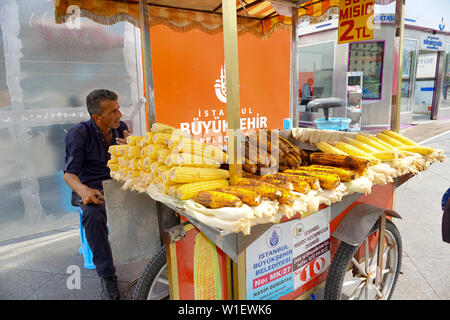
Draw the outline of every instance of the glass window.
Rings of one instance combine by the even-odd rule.
[[[334,41],[305,46],[300,46],[298,49],[298,59],[300,104],[305,105],[313,98],[331,97],[333,93],[333,80],[334,58]]]
[[[384,42],[368,42],[363,45],[356,43],[350,43],[349,56],[348,71],[363,71],[363,99],[381,99],[383,61],[384,49]]]
[[[417,50],[417,40],[404,39],[403,46],[403,55],[402,74],[401,97],[401,112],[407,112],[411,110],[411,104],[413,101],[413,87],[414,83],[416,62]]]
[[[446,47],[446,51],[444,57],[444,76],[440,104],[440,108],[450,108],[450,97],[449,93],[450,81],[450,45],[449,43]]]

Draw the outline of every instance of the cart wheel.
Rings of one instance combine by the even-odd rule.
[[[135,289],[133,299],[136,300],[161,300],[169,298],[169,286],[167,268],[166,248],[163,245],[152,258],[146,266],[139,279]]]
[[[326,281],[324,293],[324,299],[329,300],[358,300],[362,299],[369,300],[376,300],[380,299],[387,300],[391,298],[400,271],[402,246],[400,234],[398,230],[391,221],[386,220],[385,229],[385,238],[381,287],[377,287],[375,284],[377,266],[379,227],[379,221],[374,225],[366,238],[357,246],[352,246],[342,242],[339,246],[333,258]],[[376,240],[376,245],[372,252],[368,253],[370,247],[369,241],[374,245]],[[363,258],[358,259],[358,256]]]

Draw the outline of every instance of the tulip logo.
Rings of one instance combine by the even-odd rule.
[[[226,77],[225,70],[223,66],[221,66],[221,71],[219,79],[216,80],[214,85],[215,91],[217,97],[222,103],[226,103],[227,102],[226,93]]]

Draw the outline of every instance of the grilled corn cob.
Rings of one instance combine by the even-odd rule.
[[[371,164],[371,161],[367,159],[358,157],[332,154],[315,152],[310,154],[310,159],[312,164],[325,165],[337,167],[341,167],[351,169],[356,171],[361,176]]]
[[[194,296],[196,300],[222,300],[222,291],[220,275],[220,271],[216,246],[202,233],[200,231],[196,236],[194,242]]]
[[[219,180],[214,180],[197,182],[182,184],[176,189],[176,194],[179,199],[184,200],[193,198],[197,193],[201,191],[205,191],[217,188],[224,187],[230,185],[226,179],[217,179]]]
[[[373,136],[366,134],[358,134],[355,138],[355,140],[359,141],[368,145],[378,150],[379,151],[387,151],[394,150],[396,149],[383,141]]]
[[[219,192],[215,191],[209,191],[202,191],[198,192],[194,197],[194,201],[199,203],[208,208],[212,209],[226,207],[241,207],[243,203],[238,197],[228,193]],[[179,189],[183,187],[181,185],[176,192],[179,193]]]
[[[351,181],[359,177],[358,173],[352,170],[334,167],[330,166],[318,165],[310,165],[312,166],[304,167],[300,167],[296,169],[301,169],[306,168],[313,171],[323,172],[334,173],[338,174],[338,175],[342,181],[346,182]]]
[[[389,136],[382,133],[379,133],[375,136],[378,138],[382,140],[388,144],[392,146],[397,148],[400,147],[405,146],[404,144],[397,140]]]
[[[325,153],[339,154],[343,155],[347,155],[347,153],[335,147],[328,143],[324,142],[318,142],[316,145],[319,150]]]
[[[266,197],[270,199],[271,200],[275,200],[281,197],[282,196],[282,192],[283,190],[269,183],[262,181],[251,179],[243,178],[241,178],[237,180],[237,185],[242,186],[244,186],[249,189],[258,192],[262,197]]]
[[[243,203],[248,205],[251,206],[256,206],[260,204],[261,202],[261,196],[260,194],[256,192],[243,187],[235,186],[228,186],[228,187],[213,189],[213,191],[228,193],[236,196],[241,199]]]
[[[318,179],[321,187],[327,189],[335,189],[340,183],[340,179],[338,175],[334,173],[322,173],[310,171],[310,172],[302,170],[286,170],[285,173],[299,175],[304,176],[313,177]]]
[[[335,147],[343,151],[352,156],[355,156],[370,159],[375,159],[375,158],[366,152],[365,152],[360,149],[348,144],[340,141],[336,143]]]
[[[418,146],[418,144],[412,140],[396,132],[389,130],[383,130],[380,132],[392,138],[397,140],[403,144],[407,146]]]
[[[288,191],[292,191],[294,190],[294,186],[292,182],[285,181],[276,179],[265,179],[265,181],[278,187],[284,190]],[[306,185],[309,187],[309,186],[307,183]]]
[[[172,182],[179,183],[189,183],[193,182],[202,181],[222,179],[229,179],[229,171],[221,169],[209,168],[182,167],[174,167],[169,170],[167,175],[167,179]]]
[[[309,185],[310,189],[317,190],[320,188],[320,182],[317,178],[297,175],[284,173],[275,173],[277,174],[262,176],[261,179],[264,180],[268,180],[275,179],[280,180],[287,181],[292,183],[294,187],[294,191],[296,191],[302,193],[308,193],[303,191],[305,190],[305,185],[300,182],[305,182]]]

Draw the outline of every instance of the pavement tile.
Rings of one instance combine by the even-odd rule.
[[[52,273],[29,271],[25,270],[0,267],[0,300],[22,300],[37,290],[44,285],[54,277]]]

